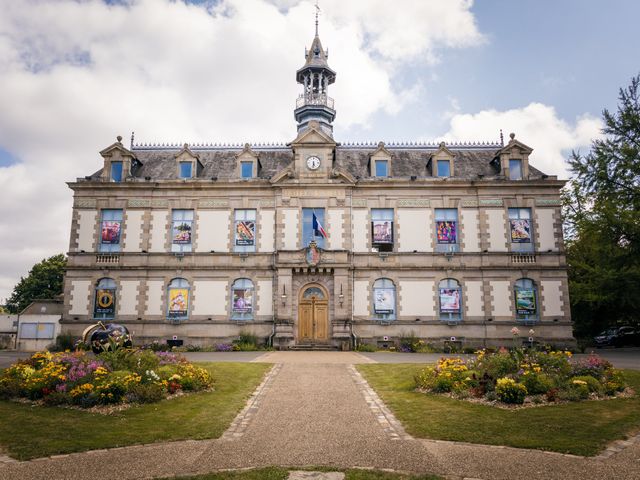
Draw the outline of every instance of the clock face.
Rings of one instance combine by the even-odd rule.
[[[307,166],[310,170],[314,170],[318,169],[321,163],[320,158],[317,156],[309,156],[306,161],[307,165]]]

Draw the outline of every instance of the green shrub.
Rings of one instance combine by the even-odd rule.
[[[521,382],[526,388],[528,393],[532,395],[544,394],[554,387],[555,385],[554,381],[547,375],[542,373],[529,372],[521,377]]]
[[[257,351],[258,349],[257,345],[255,343],[245,342],[239,342],[236,344],[234,344],[234,351]]]
[[[367,343],[359,343],[356,348],[357,351],[364,352],[373,352],[377,351],[377,349],[375,345]]]
[[[504,377],[509,374],[515,374],[518,370],[518,364],[514,358],[507,352],[503,353],[498,353],[484,357],[481,362],[478,369],[486,372],[488,376],[495,379]]]
[[[75,349],[75,345],[78,338],[74,336],[70,333],[60,333],[56,338],[55,343],[50,349],[51,351],[60,352],[67,351],[67,350],[71,351]]]
[[[118,349],[105,351],[97,355],[98,358],[111,366],[112,370],[133,370],[132,364],[136,362],[134,358],[137,350],[122,348]]]
[[[588,389],[590,393],[602,394],[604,390],[603,385],[597,379],[592,376],[588,375],[584,375],[582,376],[578,376],[570,378],[572,382],[577,380],[586,382]]]
[[[414,380],[417,388],[429,390],[433,389],[436,380],[435,371],[433,367],[426,367],[415,375]]]
[[[257,336],[251,333],[245,331],[241,331],[238,338],[237,343],[240,344],[250,344],[254,346],[256,350],[258,346],[258,340]]]
[[[451,392],[453,388],[454,380],[450,377],[443,376],[439,376],[435,378],[433,385],[432,391],[438,393],[444,393]]]
[[[558,392],[558,397],[560,400],[564,400],[573,402],[587,399],[589,396],[589,389],[586,382],[578,380],[579,383],[575,383],[572,381],[564,388]]]
[[[144,384],[140,384],[132,385],[127,393],[126,397],[130,402],[147,403],[152,403],[160,401],[165,397],[162,385],[155,383],[148,383]]]
[[[497,380],[496,385],[496,394],[498,399],[504,403],[513,404],[522,404],[527,394],[527,390],[525,386],[516,382],[514,379],[504,377]]]

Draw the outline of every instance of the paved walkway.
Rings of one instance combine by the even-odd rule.
[[[273,362],[274,366],[245,408],[222,438],[215,440],[174,442],[87,452],[23,462],[0,463],[0,479],[74,479],[99,478],[140,479],[211,472],[215,470],[276,465],[289,466],[324,465],[338,468],[361,467],[387,468],[418,473],[433,473],[456,479],[468,478],[491,479],[640,479],[640,441],[629,442],[621,451],[604,458],[587,458],[537,451],[439,441],[414,439],[409,436],[352,365],[372,361],[369,357],[350,352],[269,352],[253,360]]]

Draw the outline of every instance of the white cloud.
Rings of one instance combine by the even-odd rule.
[[[455,114],[450,122],[450,130],[441,138],[445,140],[467,141],[472,140],[498,140],[500,128],[504,131],[505,142],[509,140],[509,133],[516,133],[516,138],[534,149],[530,159],[532,165],[547,174],[568,178],[566,160],[571,150],[578,149],[586,149],[591,145],[591,140],[601,135],[602,122],[593,116],[585,115],[578,118],[571,124],[558,117],[554,107],[538,103],[531,103],[525,107],[506,111],[486,110],[473,114]]]
[[[167,0],[133,0],[123,5],[110,5],[98,0],[0,0],[0,147],[16,156],[21,163],[0,168],[0,266],[0,299],[6,298],[17,279],[42,258],[68,249],[72,194],[63,183],[94,172],[102,166],[98,151],[112,143],[118,133],[126,138],[135,129],[138,140],[171,142],[194,141],[289,141],[295,136],[294,103],[300,89],[295,82],[295,71],[304,64],[303,51],[312,42],[314,6],[309,0],[226,0],[199,5]],[[336,131],[355,125],[367,128],[370,118],[379,110],[396,115],[421,92],[420,81],[401,89],[393,81],[399,66],[435,61],[441,49],[473,45],[483,41],[470,10],[472,2],[463,0],[440,1],[322,0],[321,37],[330,51],[329,63],[339,76],[331,91],[337,105]]]

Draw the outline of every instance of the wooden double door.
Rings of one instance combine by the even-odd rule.
[[[329,339],[329,304],[328,295],[324,287],[317,284],[304,286],[301,291],[299,300],[298,323],[298,343],[327,343]]]

